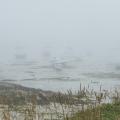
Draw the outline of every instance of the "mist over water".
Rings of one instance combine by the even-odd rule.
[[[120,120],[120,110],[119,112],[120,104],[120,0],[0,0],[0,120],[13,120],[64,120],[62,119],[70,120],[93,120],[100,119],[98,120],[109,119],[113,120],[115,119]]]
[[[120,84],[119,80],[120,76],[119,74],[120,70],[120,45],[119,47],[120,41],[120,15],[120,0],[99,0],[101,1],[93,0],[59,0],[46,0],[42,1],[36,0],[25,0],[27,1],[22,0],[18,1],[12,0],[7,0],[5,1],[0,1],[0,80],[20,84],[29,87],[41,88],[46,90],[46,88],[51,89],[49,90],[63,89],[65,90],[70,88],[77,89],[79,88],[79,82],[83,83],[84,86],[89,84],[97,88],[102,84],[103,88],[110,89],[117,85],[119,86]],[[64,87],[67,83],[68,87]]]
[[[119,36],[120,28],[120,19],[119,15],[120,11],[119,4],[120,4],[119,0],[99,0],[101,1],[91,0],[92,1],[86,0],[85,1],[79,0],[74,1],[70,0],[60,1],[53,0],[49,1],[50,0],[42,1],[36,0],[34,1],[30,0],[25,1],[23,0],[19,1],[11,0],[12,1],[6,0],[8,1],[0,1],[0,13],[1,17],[0,22],[0,55],[1,59],[0,61],[4,62],[10,61],[14,58],[14,54],[17,52],[16,47],[22,47],[25,49],[23,50],[29,57],[29,59],[39,60],[44,52],[49,51],[52,57],[59,57],[63,56],[76,57],[82,57],[80,58],[88,57],[88,61],[89,59],[98,60],[104,62],[119,62],[120,59],[119,54],[120,49],[119,45],[120,41],[120,34]]]

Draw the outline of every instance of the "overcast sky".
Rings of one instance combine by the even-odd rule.
[[[30,56],[35,58],[36,56],[40,56],[41,51],[50,51],[54,56],[58,56],[64,54],[68,54],[75,55],[79,56],[90,55],[94,56],[94,58],[107,60],[114,61],[120,61],[120,0],[0,0],[0,56],[2,61],[12,58],[16,51],[16,47],[23,47],[25,52]]]

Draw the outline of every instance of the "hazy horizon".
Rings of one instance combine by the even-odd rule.
[[[36,1],[28,0],[24,1],[24,0],[17,1],[13,0],[8,0],[4,1],[0,1],[0,13],[1,17],[0,22],[0,53],[1,61],[6,61],[11,60],[14,55],[17,51],[16,50],[17,47],[22,47],[25,49],[23,50],[32,60],[32,58],[37,60],[41,56],[41,52],[48,51],[54,56],[80,56],[81,58],[85,56],[89,56],[89,58],[100,60],[107,62],[107,61],[114,62],[119,62],[120,60],[119,54],[120,48],[119,46],[120,42],[120,34],[119,36],[120,28],[120,16],[119,18],[120,10],[120,1],[116,0],[103,0],[99,1],[95,0],[84,0],[86,1],[78,0],[60,0],[62,1],[54,0],[48,0],[44,1],[34,0]]]

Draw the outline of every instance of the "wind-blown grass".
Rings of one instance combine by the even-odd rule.
[[[68,90],[68,92],[63,94],[59,92],[50,97],[47,98],[50,104],[49,105],[47,104],[41,107],[37,102],[37,98],[38,98],[37,94],[36,94],[31,97],[29,97],[29,101],[31,101],[27,104],[18,104],[18,102],[15,103],[17,104],[12,104],[12,102],[7,104],[2,97],[0,97],[2,105],[0,109],[1,111],[0,115],[1,113],[0,119],[4,118],[3,120],[14,120],[11,118],[16,117],[16,120],[46,120],[44,119],[53,120],[120,120],[120,93],[118,90],[112,91],[114,92],[102,91],[100,86],[100,91],[97,92],[93,90],[87,89],[85,87],[81,87],[81,84],[80,86],[80,90],[78,90],[75,94],[70,90]],[[46,111],[40,110],[42,109],[46,109]],[[19,118],[18,114],[19,114],[21,118]],[[109,101],[110,99],[110,103]],[[42,115],[42,119],[41,117]]]

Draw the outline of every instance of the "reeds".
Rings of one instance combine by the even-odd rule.
[[[47,120],[45,119],[52,120],[96,120],[104,120],[104,114],[103,116],[104,107],[104,105],[106,110],[107,109],[105,105],[104,104],[111,103],[112,105],[116,105],[119,104],[120,106],[120,94],[119,90],[115,89],[112,93],[108,91],[103,90],[102,91],[101,86],[99,91],[90,90],[89,87],[89,85],[87,89],[80,84],[80,88],[78,91],[74,92],[72,90],[68,90],[67,92],[63,94],[64,93],[59,92],[47,98],[49,100],[49,104],[45,105],[38,105],[37,102],[37,95],[32,95],[30,98],[30,103],[23,105],[25,104],[19,105],[14,105],[6,101],[10,101],[6,99],[4,103],[3,98],[0,98],[0,99],[2,102],[1,106],[0,107],[0,120]],[[117,115],[116,118],[113,120],[119,120],[119,118]]]

